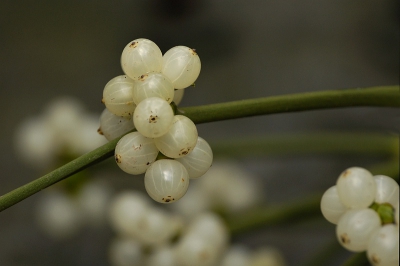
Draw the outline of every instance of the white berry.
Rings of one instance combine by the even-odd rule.
[[[327,190],[323,195],[321,201],[320,208],[321,206],[321,211],[324,217],[330,222],[336,225],[340,218],[345,212],[348,208],[340,201],[336,186],[333,186]]]
[[[337,238],[340,244],[347,249],[351,251],[358,252],[365,251],[367,247],[369,239],[374,232],[380,228],[381,224],[380,218],[377,213],[373,210],[368,208],[369,209],[353,209],[349,210],[342,216],[338,222],[336,229]]]
[[[372,204],[375,198],[376,192],[376,184],[374,179],[371,173],[365,169],[358,167],[352,167],[344,171],[339,177],[336,184],[338,193],[340,199],[344,205],[350,208],[365,208]]]
[[[124,73],[134,80],[138,80],[140,76],[146,74],[154,72],[161,72],[162,62],[162,55],[161,51],[157,45],[153,42],[147,39],[140,38],[132,41],[126,45],[122,53],[121,58],[121,65]]]
[[[154,161],[155,161],[159,151],[155,145],[153,139],[147,138],[142,135],[138,132],[131,132],[121,138],[118,142],[115,148],[115,159],[118,165],[121,169],[127,173],[135,175],[141,174],[145,172]]]
[[[196,80],[199,75],[201,67],[201,63],[199,57],[195,51],[195,50],[185,46],[177,46],[172,48],[165,53],[163,57],[163,62],[162,73],[170,78],[176,89],[183,89],[193,84]]]
[[[136,83],[135,87],[133,91],[133,99],[136,104],[138,104],[143,100],[147,98],[153,97],[157,97],[161,98],[165,100],[169,103],[171,103],[174,97],[174,88],[172,82],[166,76],[161,73],[148,73],[150,74],[145,74],[141,76]]]
[[[377,191],[376,189],[375,202],[378,203],[390,203],[393,207],[399,199],[399,186],[396,181],[391,178],[387,176],[382,175],[373,176],[376,183]]]
[[[149,138],[156,138],[161,136],[167,133],[171,126],[174,118],[174,114],[172,109],[168,102],[160,98],[156,97],[152,97],[143,100],[139,103],[135,110],[133,117],[133,121],[136,129],[143,135]]]
[[[155,139],[155,144],[160,151],[162,153],[168,157],[173,158],[179,158],[184,156],[190,153],[195,147],[197,142],[198,134],[196,126],[190,119],[185,116],[179,115],[175,115],[172,124],[167,133]]]
[[[399,265],[399,232],[397,227],[393,224],[387,224],[379,228],[371,237],[367,249],[367,256],[372,265],[386,266]]]
[[[109,81],[105,86],[103,92],[103,97],[102,101],[105,105],[109,111],[118,116],[131,116],[134,111],[136,106],[133,100],[133,95],[134,81],[125,75],[121,75],[114,78]]]
[[[146,192],[156,201],[162,203],[171,203],[178,200],[184,196],[188,188],[189,183],[189,179],[187,171],[185,167],[180,163],[178,161],[166,159],[161,159],[163,160],[158,160],[152,164],[146,172],[144,180]]]
[[[212,150],[208,143],[202,138],[199,136],[196,145],[192,151],[187,155],[183,157],[175,159],[184,165],[188,171],[190,178],[194,179],[204,175],[211,166],[213,161],[213,155]]]
[[[105,136],[104,137],[109,141],[121,136],[129,131],[134,129],[134,125],[131,116],[118,116],[112,113],[106,108],[105,108],[102,113],[100,117],[100,126],[98,130],[98,133]]]

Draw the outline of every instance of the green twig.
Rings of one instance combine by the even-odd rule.
[[[357,253],[353,255],[346,261],[341,265],[343,266],[365,266],[370,265],[367,258],[366,253],[367,252],[360,252],[362,253]]]
[[[378,87],[359,89],[353,89],[304,93],[270,97],[201,106],[182,108],[177,112],[191,118],[196,124],[201,123],[268,114],[301,111],[320,109],[361,106],[392,107],[400,107],[399,86],[384,86]],[[93,164],[97,163],[111,156],[118,140],[113,140],[107,144],[74,160],[50,173],[16,189],[0,197],[0,212],[45,188],[54,184]]]
[[[399,86],[382,86],[377,87],[354,89],[325,91],[313,92],[260,98],[200,106],[190,107],[180,109],[178,113],[186,116],[193,120],[196,124],[210,122],[253,116],[280,113],[304,111],[322,109],[346,107],[365,106],[394,107],[400,107],[400,91]]]
[[[300,200],[297,199],[293,201],[280,204],[273,205],[266,207],[258,207],[244,213],[239,216],[227,217],[227,224],[232,234],[239,234],[262,227],[270,225],[276,225],[285,222],[298,220],[315,216],[320,216],[321,213],[320,208],[320,202],[322,194],[312,196]]]
[[[267,136],[230,139],[215,140],[214,142],[209,142],[215,156],[237,156],[241,157],[249,155],[254,156],[265,155],[267,156],[272,155],[276,156],[283,155],[301,155],[313,153],[334,155],[338,155],[377,156],[394,157],[398,156],[399,148],[399,137],[394,135],[373,133],[359,132],[345,133],[347,132],[321,132],[317,133],[306,133],[267,135]]]

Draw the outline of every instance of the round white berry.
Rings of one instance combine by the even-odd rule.
[[[112,113],[106,108],[105,108],[102,113],[100,117],[100,126],[98,130],[98,133],[105,136],[104,137],[109,141],[121,136],[129,131],[134,129],[134,125],[131,116],[118,116]]]
[[[110,203],[109,216],[111,227],[120,235],[132,237],[137,237],[140,228],[139,224],[140,224],[141,217],[145,216],[150,207],[150,203],[148,201],[148,197],[139,192],[135,191],[126,191],[118,194]]]
[[[110,245],[108,253],[111,265],[116,266],[125,266],[138,265],[142,265],[143,261],[143,250],[141,244],[137,240],[130,238],[122,237],[118,237],[113,240]]]
[[[348,208],[344,205],[343,205],[339,198],[339,196],[337,192],[336,186],[333,186],[327,190],[323,195],[321,201],[320,208],[321,206],[321,211],[324,217],[330,222],[336,225],[342,215],[344,214],[347,209]]]
[[[169,246],[166,245],[161,247],[154,250],[148,257],[146,266],[176,266],[177,264],[175,257],[173,248]]]
[[[181,158],[175,159],[180,162],[185,166],[188,171],[189,177],[193,179],[197,178],[201,176],[206,173],[209,168],[211,167],[213,159],[213,155],[212,150],[208,143],[202,138],[199,136],[196,145],[192,151],[187,155]]]
[[[86,220],[89,224],[95,227],[99,228],[105,225],[107,221],[107,217],[108,205],[110,201],[112,192],[111,190],[111,186],[107,183],[102,182],[90,181],[81,188],[77,197],[79,205],[82,210]]]
[[[133,117],[133,121],[136,129],[144,136],[150,138],[156,138],[161,136],[167,133],[171,126],[174,118],[174,114],[172,109],[168,102],[160,98],[156,97],[152,97],[143,100],[140,102],[135,110]]]
[[[252,173],[239,166],[238,162],[232,161],[221,161],[213,163],[212,167],[196,182],[204,193],[209,197],[213,207],[222,208],[233,213],[241,212],[261,202],[264,195],[261,184],[257,181],[256,177],[252,175]],[[224,187],[224,193],[221,193],[220,188]]]
[[[138,238],[140,242],[147,246],[160,246],[167,243],[176,235],[182,224],[178,218],[173,216],[166,212],[162,209],[156,208],[150,208],[146,214],[141,217],[140,222],[139,221],[141,230],[138,231]]]
[[[142,135],[138,132],[131,132],[121,138],[118,142],[115,148],[115,159],[118,165],[121,169],[127,173],[135,175],[141,174],[145,172],[154,161],[155,161],[159,151],[155,145],[153,139],[147,138]]]
[[[250,265],[251,255],[251,254],[247,247],[237,244],[235,244],[230,247],[225,253],[221,261],[221,266],[243,266]]]
[[[376,189],[377,187],[375,198],[375,202],[378,203],[390,203],[393,207],[399,199],[399,186],[396,181],[391,178],[387,176],[382,175],[373,176],[376,183]]]
[[[162,73],[170,78],[176,89],[183,89],[193,84],[196,80],[199,75],[201,67],[201,63],[199,57],[195,51],[195,50],[185,46],[177,46],[172,48],[165,53],[163,57],[163,62]]]
[[[399,232],[397,227],[393,224],[387,224],[379,228],[371,237],[367,249],[367,256],[372,265],[387,266],[395,265],[399,265]]]
[[[206,240],[206,242],[221,250],[227,245],[229,240],[229,236],[227,228],[224,222],[219,216],[211,212],[207,212],[197,215],[193,221],[187,229],[186,236],[190,237],[191,236],[204,239]]]
[[[96,132],[98,129],[98,115],[90,114],[81,114],[81,118],[78,122],[74,128],[73,132],[70,132],[69,136],[65,141],[65,147],[67,147],[71,153],[80,155],[91,151],[107,143],[107,140]]]
[[[179,158],[184,156],[188,154],[193,150],[196,145],[198,136],[196,125],[188,118],[184,116],[180,115],[175,115],[172,124],[167,133],[155,139],[155,144],[160,151],[162,153],[166,156],[172,158]]]
[[[174,254],[178,265],[182,265],[207,266],[217,265],[218,260],[221,255],[220,250],[216,249],[213,245],[208,243],[207,240],[200,237],[194,236],[184,236],[180,240],[176,246]]]
[[[144,180],[146,192],[156,201],[162,203],[171,203],[178,200],[184,196],[188,188],[189,183],[189,179],[187,171],[185,167],[180,163],[178,161],[166,159],[162,159],[155,162],[147,169]]]
[[[377,213],[373,210],[368,208],[369,209],[351,209],[345,212],[339,220],[336,228],[336,232],[337,238],[340,244],[347,249],[351,251],[358,252],[365,251],[368,245],[368,241],[373,233],[380,228],[381,224],[381,220]]]
[[[133,99],[136,104],[138,104],[144,99],[152,97],[157,97],[161,98],[165,100],[169,103],[171,103],[174,97],[174,88],[172,82],[166,76],[161,73],[150,73],[141,76],[136,83],[135,87],[133,91]]]
[[[102,101],[105,105],[108,110],[114,114],[118,116],[131,116],[134,111],[136,106],[133,101],[133,95],[134,81],[125,75],[120,75],[110,80],[105,86],[103,93],[103,97]]]
[[[179,265],[216,265],[217,260],[220,258],[227,245],[228,237],[227,228],[219,217],[212,213],[204,213],[199,215],[195,218],[193,223],[190,224],[186,232],[177,245],[175,255]]]
[[[22,160],[33,167],[45,169],[46,168],[52,167],[56,160],[54,155],[59,151],[61,144],[56,131],[42,118],[29,118],[20,124],[15,135],[15,141],[16,155]]]
[[[374,179],[371,173],[365,169],[358,167],[352,167],[344,171],[339,177],[336,184],[338,194],[340,199],[344,205],[350,208],[363,208],[367,207],[372,204],[375,198],[376,192],[376,184]]]
[[[397,225],[398,229],[399,227],[399,202],[398,200],[395,206],[394,205],[395,211],[395,221]]]
[[[83,217],[80,208],[71,196],[62,191],[56,190],[51,190],[44,193],[37,205],[36,219],[39,226],[43,232],[56,239],[66,239],[72,237],[77,234],[82,227]]]
[[[147,39],[140,38],[132,41],[126,45],[122,53],[121,58],[121,65],[124,73],[134,80],[138,80],[140,76],[146,74],[154,72],[161,72],[162,62],[162,55],[161,51],[157,45],[153,42]]]

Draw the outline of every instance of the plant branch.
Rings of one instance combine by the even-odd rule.
[[[400,107],[400,90],[399,86],[382,86],[377,87],[354,89],[322,91],[260,98],[236,101],[231,102],[190,107],[178,109],[178,113],[189,117],[195,124],[247,117],[261,115],[291,112],[306,111],[320,109],[337,108],[363,106],[396,107]]]
[[[334,108],[362,106],[389,107],[400,107],[400,95],[399,86],[384,86],[378,87],[359,89],[353,89],[304,93],[270,97],[216,104],[193,107],[181,108],[178,113],[182,114],[188,117],[198,124],[202,123],[267,114]],[[116,139],[78,158],[48,174],[41,177],[6,194],[0,197],[0,212],[45,188],[54,184],[92,165],[112,156],[118,139]]]
[[[366,252],[361,252],[353,255],[346,261],[341,265],[344,266],[360,266],[369,265],[368,259],[366,255]]]
[[[288,221],[292,222],[296,220],[307,218],[314,216],[321,216],[320,205],[322,194],[318,194],[313,196],[307,197],[300,200],[298,199],[289,202],[263,207],[258,207],[244,213],[239,216],[235,215],[234,217],[227,217],[227,224],[229,229],[232,234],[239,234],[265,226],[281,224]]]
[[[291,155],[318,154],[341,155],[374,156],[397,157],[399,153],[399,137],[394,135],[374,133],[358,132],[329,132],[307,133],[302,133],[278,134],[248,137],[247,139],[241,138],[216,140],[209,143],[215,156],[235,156],[242,157],[250,155],[253,156],[270,156]]]

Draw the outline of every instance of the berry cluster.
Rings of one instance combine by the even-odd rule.
[[[373,176],[370,172],[365,169],[357,167],[353,167],[344,171],[339,177],[335,186],[328,189],[324,194],[321,200],[321,210],[324,217],[331,223],[337,224],[336,233],[339,243],[348,250],[356,252],[367,251],[368,258],[373,265],[398,265],[399,261],[399,255],[398,251],[399,245],[399,186],[392,178],[382,175]]]
[[[243,245],[229,245],[230,236],[228,228],[220,216],[208,210],[198,212],[188,220],[179,213],[168,212],[159,206],[153,205],[145,195],[138,191],[126,190],[115,196],[110,205],[109,216],[112,228],[117,234],[109,246],[109,258],[111,265],[117,266],[134,265],[161,266],[213,266],[217,265],[226,266],[238,265],[245,266],[273,265],[280,266],[286,266],[285,261],[281,253],[275,248],[267,246],[261,247],[254,251]]]
[[[190,178],[197,178],[204,174],[211,166],[213,156],[211,148],[205,140],[199,137],[195,124],[187,117],[175,114],[170,104],[173,100],[176,104],[182,97],[183,89],[193,84],[199,75],[201,66],[200,60],[195,50],[184,46],[173,47],[163,55],[155,43],[146,39],[137,39],[127,44],[122,53],[121,60],[121,65],[125,75],[118,76],[110,80],[104,88],[102,101],[106,106],[106,110],[102,113],[99,132],[109,140],[113,139],[134,128],[138,130],[122,137],[117,144],[115,150],[115,159],[119,167],[127,173],[135,175],[146,173],[144,181],[147,192],[156,201],[162,203],[171,203],[181,198],[187,191]],[[160,151],[167,158],[157,160]]]
[[[42,170],[53,168],[64,162],[67,159],[74,158],[90,151],[102,145],[106,142],[102,137],[95,133],[98,126],[98,115],[87,111],[83,103],[72,97],[63,96],[53,99],[45,107],[41,114],[29,116],[21,123],[16,132],[15,143],[16,154],[22,161],[36,169]]]

